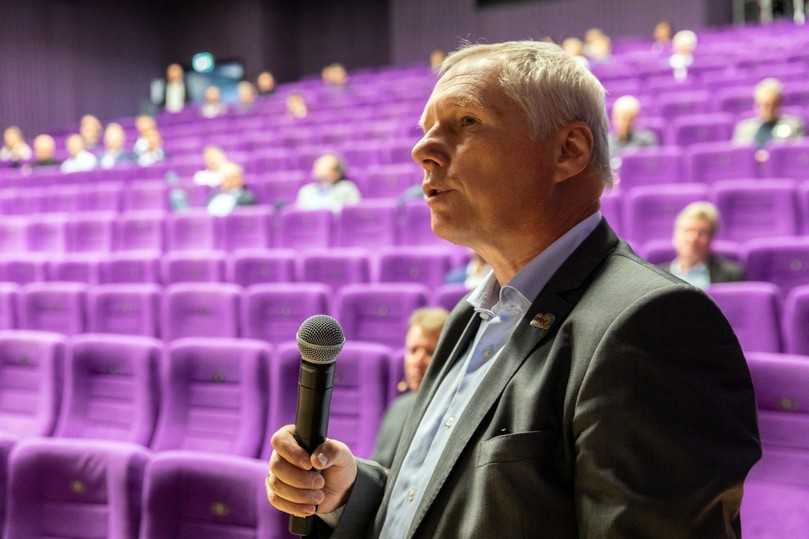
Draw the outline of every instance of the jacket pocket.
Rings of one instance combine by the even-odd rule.
[[[514,462],[543,458],[554,454],[558,447],[558,436],[556,432],[549,430],[538,430],[513,433],[497,436],[484,441],[478,447],[476,462],[477,467],[483,466],[487,464]]]

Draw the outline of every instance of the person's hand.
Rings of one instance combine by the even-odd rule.
[[[269,461],[269,471],[266,483],[266,492],[269,503],[278,510],[295,516],[306,517],[319,513],[323,514],[331,512],[342,506],[357,476],[357,464],[354,456],[346,445],[339,441],[328,439],[310,455],[298,444],[293,435],[295,429],[294,425],[286,425],[274,433],[271,440],[273,451]]]

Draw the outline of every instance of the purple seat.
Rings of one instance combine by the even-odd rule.
[[[94,284],[99,282],[99,259],[97,256],[81,254],[76,254],[72,255],[66,255],[47,261],[45,267],[48,281],[72,282],[76,282],[88,284]]]
[[[108,184],[85,189],[80,192],[77,198],[77,210],[84,212],[119,212],[121,207],[121,195],[123,187],[119,184]]]
[[[432,303],[451,312],[465,295],[471,291],[462,283],[460,284],[446,284],[441,286],[435,290]]]
[[[19,304],[19,328],[26,329],[56,332],[71,335],[84,332],[85,328],[85,305],[87,286],[79,283],[32,283],[22,286]]]
[[[228,251],[247,248],[254,249],[264,249],[272,246],[272,226],[273,212],[270,208],[257,206],[240,208],[222,219],[222,239],[224,249]]]
[[[295,202],[297,195],[302,183],[300,179],[291,177],[285,178],[268,178],[255,184],[257,200],[261,203],[276,207],[281,207]]]
[[[84,335],[73,338],[65,365],[65,387],[59,424],[55,434],[59,437],[96,439],[125,442],[148,446],[155,426],[158,409],[158,367],[162,350],[162,343],[150,338],[94,335]]]
[[[293,249],[241,249],[229,257],[227,261],[227,281],[246,287],[256,284],[293,281],[295,273],[295,259],[297,255]]]
[[[784,238],[762,239],[750,241],[746,246],[746,275],[748,279],[771,282],[777,285],[785,296],[793,288],[804,285],[809,283],[809,238],[803,237],[799,238]]]
[[[11,450],[17,441],[17,437],[7,433],[0,433],[0,490],[5,494],[7,487],[7,481],[8,459]],[[0,521],[5,522],[6,514],[5,510],[6,500],[6,495],[0,497]],[[3,533],[3,525],[0,525],[0,533]]]
[[[679,116],[701,114],[707,112],[709,107],[710,97],[709,93],[703,90],[695,90],[697,91],[677,92],[668,93],[658,97],[656,101],[659,113],[665,120],[670,121]]]
[[[727,141],[731,139],[734,127],[734,120],[733,115],[722,113],[704,114],[692,116],[681,116],[673,120],[669,140],[677,146],[687,146],[698,143]]]
[[[762,459],[752,468],[745,482],[745,489],[742,505],[742,528],[744,536],[765,539],[775,539],[804,536],[809,526],[809,512],[805,511],[809,498],[809,407],[805,398],[809,384],[809,357],[756,353],[749,353],[747,359],[756,394],[759,430],[763,449]]]
[[[673,261],[676,256],[676,252],[671,239],[666,240],[653,240],[646,243],[640,250],[640,254],[648,261],[653,264],[660,264]],[[738,263],[742,263],[742,248],[738,243],[719,240],[713,240],[711,248],[714,253]]]
[[[388,372],[391,351],[387,347],[375,344],[348,341],[336,360],[335,378],[327,436],[345,442],[356,456],[368,458],[373,451],[377,431],[387,402]],[[271,364],[270,419],[267,432],[273,432],[285,424],[294,423],[295,416],[298,373],[301,360],[297,346],[293,342],[279,347]],[[271,451],[268,437],[261,457],[267,458]]]
[[[209,250],[218,249],[219,243],[216,219],[208,214],[206,210],[194,210],[172,215],[166,219],[166,225],[167,245],[168,249],[176,251],[185,250]]]
[[[20,287],[13,283],[8,283],[0,282],[0,329],[13,329],[18,327],[19,321]]]
[[[412,248],[399,247],[387,249],[380,254],[379,261],[379,282],[410,282],[424,284],[433,289],[442,285],[446,274],[452,269],[452,255],[446,249],[436,248]]]
[[[42,255],[36,254],[30,255],[21,254],[6,256],[0,259],[0,281],[21,284],[45,280],[45,270],[46,260]]]
[[[88,331],[96,333],[147,336],[152,337],[159,337],[160,296],[161,292],[158,286],[150,284],[110,284],[93,287],[89,290],[87,298],[88,324]]]
[[[799,203],[795,183],[789,180],[734,180],[715,183],[711,189],[714,200],[721,216],[722,225],[719,231],[719,238],[737,241],[744,241],[760,237],[789,236],[798,234],[800,229],[800,216]]]
[[[616,175],[621,190],[625,192],[633,187],[652,184],[667,184],[681,182],[685,175],[682,150],[674,147],[660,147],[627,152],[620,157],[620,166]]]
[[[68,222],[66,231],[67,237],[67,249],[72,252],[100,252],[105,253],[112,250],[113,238],[113,221],[117,216],[105,214],[86,216]]]
[[[710,285],[708,293],[718,305],[729,322],[745,351],[777,353],[781,351],[779,298],[779,290],[774,284],[759,282],[741,282],[737,283],[722,283]]]
[[[27,250],[34,252],[57,253],[65,252],[67,246],[66,235],[66,221],[60,217],[42,217],[29,221],[26,228],[27,242]]]
[[[182,251],[167,254],[163,258],[162,277],[165,284],[188,282],[219,282],[224,280],[225,262],[225,257],[222,253],[214,251]]]
[[[620,234],[623,232],[623,225],[621,212],[623,203],[623,195],[621,191],[615,190],[605,190],[600,200],[601,206],[600,211],[613,230]]]
[[[114,223],[115,247],[116,251],[145,251],[162,252],[164,243],[163,214],[156,212],[140,212],[121,215]]]
[[[754,100],[753,91],[749,88],[740,88],[724,88],[719,91],[717,95],[717,105],[720,112],[728,113],[736,115],[751,113],[754,109]]]
[[[285,208],[281,213],[278,223],[278,230],[276,236],[276,246],[299,249],[308,248],[326,248],[332,243],[332,232],[334,228],[334,214],[329,210],[302,210],[294,208]]]
[[[688,149],[690,176],[691,181],[711,183],[718,180],[742,179],[753,178],[758,175],[758,164],[755,158],[755,148],[748,146],[737,146],[730,143],[721,143],[713,143],[695,144]]]
[[[244,337],[263,340],[273,343],[295,340],[297,331],[301,323],[309,317],[318,314],[325,314],[329,312],[328,300],[330,291],[326,285],[315,283],[281,283],[277,284],[263,284],[251,286],[246,290],[242,301],[241,322]]]
[[[337,220],[338,244],[344,247],[353,247],[372,248],[390,246],[395,244],[395,238],[397,206],[395,202],[387,200],[371,200],[343,208]]]
[[[805,140],[791,141],[787,143],[775,144],[768,148],[768,159],[764,165],[766,176],[771,177],[776,177],[791,178],[799,180],[809,180],[809,141]]]
[[[640,247],[650,240],[671,239],[677,215],[690,203],[708,199],[706,186],[699,184],[680,184],[678,185],[662,185],[633,188],[625,197],[623,208],[623,233],[633,244]]]
[[[65,340],[61,335],[43,332],[19,331],[0,331],[0,432],[10,433],[17,436],[50,436],[56,425],[62,393],[62,379],[65,351]]]
[[[300,281],[324,283],[336,291],[343,286],[350,284],[366,283],[370,281],[370,265],[368,252],[363,249],[322,249],[306,251],[302,254],[300,265]]]
[[[63,537],[67,529],[71,537],[94,538],[114,537],[118,539],[138,539],[143,474],[149,457],[147,451],[134,445],[100,442],[88,445],[86,441],[59,439],[37,439],[21,442],[12,450],[9,460],[8,514],[14,517],[8,519],[4,538],[11,539]]]
[[[107,255],[99,262],[99,282],[105,284],[122,283],[160,283],[160,256],[153,252],[143,252],[133,251],[131,252],[118,252]]]
[[[4,216],[0,224],[0,251],[4,254],[23,252],[27,250],[27,240],[26,225],[27,221],[21,218],[13,218]]]
[[[800,354],[809,356],[809,285],[805,285],[794,288],[787,297],[785,304],[784,311],[783,326],[786,352],[793,354]]]
[[[413,162],[393,165],[388,165],[370,168],[367,172],[367,178],[362,193],[365,198],[377,198],[398,197],[409,188],[413,186],[421,183],[423,172]],[[412,143],[408,145],[412,148]]]
[[[39,207],[39,211],[50,213],[72,213],[78,211],[78,200],[83,191],[74,186],[54,186],[49,189],[44,189],[40,196]]]
[[[239,337],[238,319],[241,290],[237,285],[218,283],[188,283],[168,286],[165,290],[161,310],[161,332],[165,340],[169,341],[185,337]]]
[[[168,193],[168,187],[162,182],[149,181],[133,183],[123,192],[122,204],[124,211],[142,211],[146,210],[151,211],[164,211],[168,209],[169,198]]]
[[[429,294],[426,286],[415,284],[388,284],[350,285],[343,287],[337,298],[337,319],[341,322],[347,339],[375,342],[395,348],[401,347],[407,328],[409,317],[415,309],[426,306]]]
[[[802,214],[803,234],[809,234],[809,182],[803,182],[799,189],[799,196]]]
[[[197,338],[181,340],[170,345],[161,374],[163,393],[159,418],[152,445],[153,450],[182,449],[232,454],[247,457],[257,457],[263,442],[266,423],[267,368],[270,352],[266,344],[259,341]]]
[[[396,236],[399,244],[407,246],[418,246],[447,245],[447,242],[435,234],[432,230],[430,212],[429,207],[422,201],[418,200],[409,202],[400,208],[399,212]]]

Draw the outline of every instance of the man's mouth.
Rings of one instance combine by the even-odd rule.
[[[432,188],[426,190],[426,197],[428,200],[433,199],[448,192],[449,192],[449,190],[445,190]]]

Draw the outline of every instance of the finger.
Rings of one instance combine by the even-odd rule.
[[[347,446],[343,443],[336,440],[327,439],[324,443],[319,446],[315,450],[309,457],[311,466],[318,470],[323,470],[335,466],[347,466],[353,458],[353,456]]]
[[[285,483],[293,487],[301,489],[321,489],[325,486],[325,481],[320,472],[313,470],[303,470],[286,461],[279,457],[277,453],[273,452],[270,460],[269,475],[276,477]]]
[[[307,505],[319,505],[325,497],[323,490],[317,490],[296,488],[287,484],[274,475],[267,476],[267,485],[273,492],[282,498],[290,502]]]
[[[274,433],[271,440],[271,445],[275,451],[279,453],[282,458],[302,469],[309,470],[312,466],[308,453],[298,444],[293,435],[295,429],[294,425],[286,425]]]
[[[285,513],[300,517],[306,517],[314,515],[316,511],[316,507],[311,504],[298,504],[284,499],[272,490],[267,482],[265,486],[268,502],[275,508]]]

